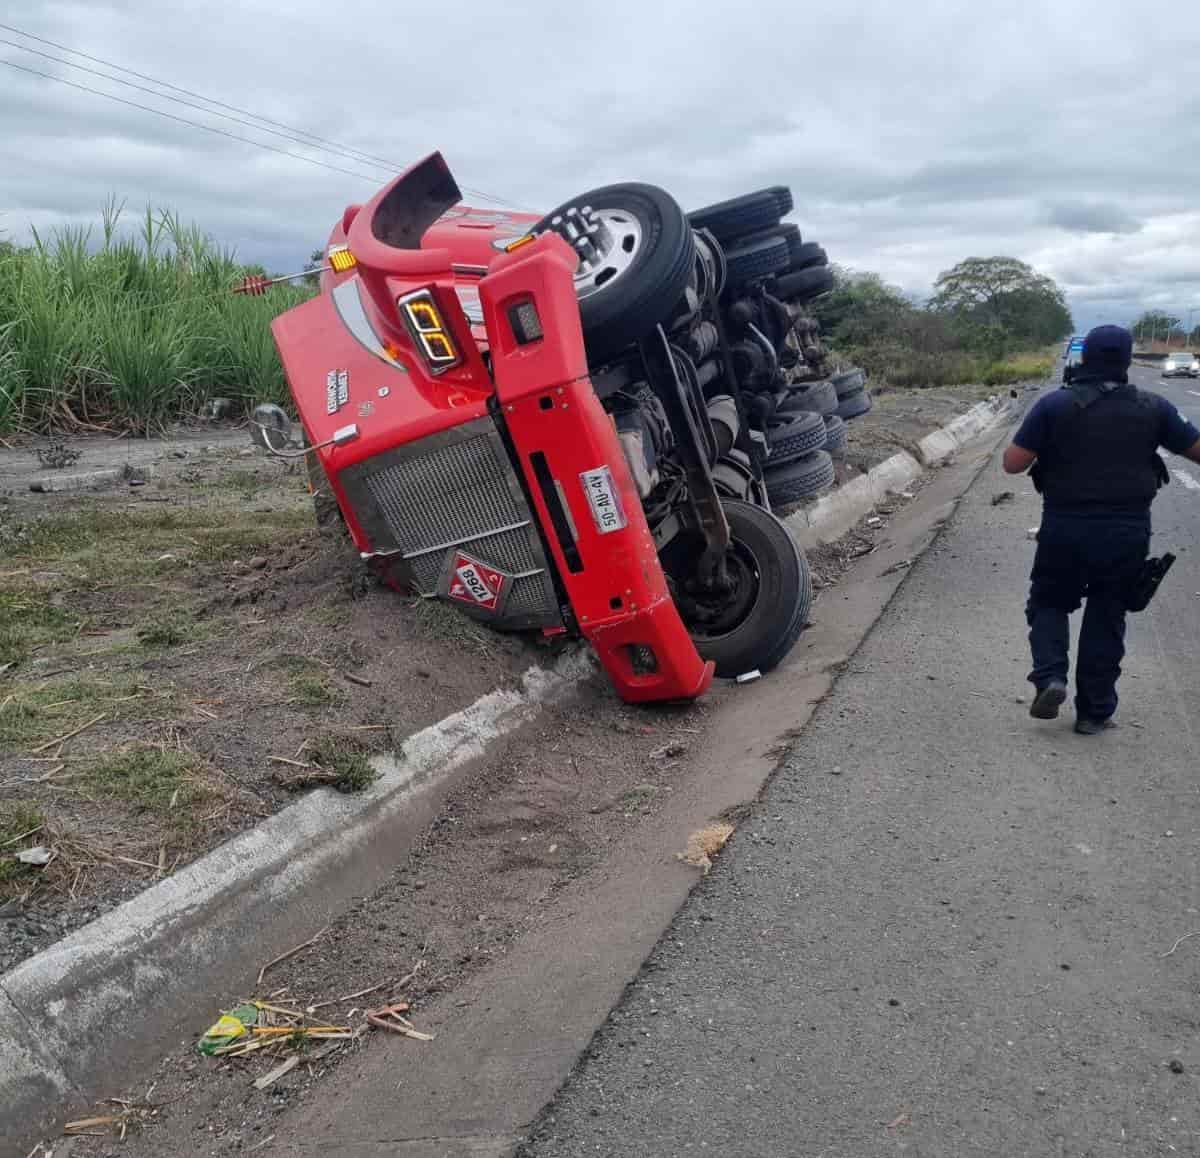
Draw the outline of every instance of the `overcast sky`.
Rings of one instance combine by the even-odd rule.
[[[1145,306],[1200,314],[1200,17],[1183,2],[1154,9],[1115,0],[840,1],[764,0],[739,6],[707,0],[421,4],[408,0],[300,0],[180,5],[158,0],[70,3],[5,0],[0,21],[402,165],[440,147],[461,183],[527,207],[546,208],[594,186],[630,178],[660,184],[689,208],[772,183],[792,186],[800,230],[842,264],[875,272],[922,298],[939,271],[968,256],[1016,255],[1056,278],[1066,291],[1080,329],[1104,320],[1128,321]],[[363,174],[332,172],[0,66],[0,232],[24,240],[30,227],[95,221],[107,195],[172,207],[250,259],[276,270],[298,269],[348,201],[363,200],[388,177],[385,170],[290,143],[0,44],[0,57]],[[0,37],[56,55],[59,51],[0,29]]]

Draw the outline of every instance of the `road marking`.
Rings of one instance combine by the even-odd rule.
[[[1197,481],[1191,474],[1184,470],[1179,468],[1174,468],[1170,471],[1178,481],[1186,488],[1190,490],[1200,491],[1200,481]]]

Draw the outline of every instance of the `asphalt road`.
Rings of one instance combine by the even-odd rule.
[[[923,556],[704,884],[695,892],[522,1151],[531,1158],[700,1154],[865,1158],[882,1155],[1098,1158],[1200,1153],[1200,934],[1200,915],[1196,712],[1200,665],[1200,467],[1171,458],[1175,478],[1156,503],[1154,552],[1172,548],[1180,559],[1149,612],[1132,618],[1118,729],[1098,738],[1075,736],[1070,711],[1050,724],[1030,720],[1023,602],[1040,504],[1026,480],[1003,477],[996,455],[936,545]],[[1195,420],[1200,419],[1200,382],[1161,384],[1155,371],[1137,370],[1139,384],[1162,390]],[[993,496],[1008,489],[1015,498],[993,506]]]

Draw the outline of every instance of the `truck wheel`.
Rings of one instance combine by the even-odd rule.
[[[848,420],[866,413],[873,407],[869,391],[864,389],[840,400],[836,414],[844,420]]]
[[[812,247],[804,243],[797,225],[784,222],[770,228],[758,231],[739,238],[735,244],[741,246],[760,241],[782,238],[788,245],[791,268],[798,268],[796,262],[802,259]]]
[[[718,677],[731,678],[753,670],[766,671],[776,666],[788,653],[808,620],[812,597],[812,585],[807,563],[785,527],[771,513],[743,501],[728,499],[721,503],[729,525],[731,538],[727,556],[727,570],[732,590],[721,598],[704,594],[677,594],[678,608],[701,657],[714,661]]]
[[[814,266],[786,274],[777,280],[774,290],[775,296],[785,299],[802,300],[806,301],[832,288],[834,283],[833,272],[826,266]]]
[[[773,506],[784,506],[825,490],[835,482],[835,471],[832,459],[828,453],[818,450],[792,462],[773,467],[769,461],[765,471],[765,480],[770,501]]]
[[[792,256],[791,269],[795,271],[827,265],[828,259],[826,250],[815,242],[809,242],[794,247],[791,252]]]
[[[847,446],[847,427],[845,421],[841,418],[835,415],[825,417],[827,437],[824,449],[835,459],[845,458]]]
[[[830,379],[834,386],[839,401],[861,392],[865,388],[866,380],[866,373],[861,369],[856,368],[832,375]]]
[[[720,242],[724,243],[773,226],[794,208],[791,190],[783,186],[775,186],[720,202],[691,212],[688,217],[693,227],[709,229]]]
[[[789,268],[790,262],[790,253],[785,239],[780,237],[770,237],[746,244],[741,242],[725,249],[728,269],[726,285],[733,289],[739,288],[747,282],[769,276]]]
[[[695,243],[692,229],[681,208],[669,194],[654,186],[624,182],[589,191],[552,210],[531,231],[535,233],[556,232],[568,242],[580,257],[575,282],[589,363],[595,365],[609,360],[622,350],[645,337],[672,314],[685,293],[695,262]]]
[[[824,420],[821,415],[809,412],[802,412],[794,416],[787,416],[789,420],[768,429],[769,461],[772,465],[781,464],[803,456],[824,447],[826,440],[826,429]]]
[[[794,386],[789,390],[779,408],[781,413],[786,414],[810,411],[825,415],[833,414],[837,411],[838,399],[835,388],[830,381],[817,381],[809,384]]]

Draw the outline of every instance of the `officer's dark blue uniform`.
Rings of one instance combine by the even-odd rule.
[[[1005,457],[1017,454],[1015,469],[1028,465],[1028,455],[1036,455],[1033,477],[1045,500],[1026,611],[1034,666],[1029,677],[1038,690],[1032,714],[1052,719],[1065,696],[1069,661],[1069,613],[1086,604],[1079,640],[1076,676],[1077,731],[1100,731],[1117,708],[1116,685],[1124,652],[1126,599],[1147,558],[1151,531],[1150,506],[1158,488],[1168,477],[1158,447],[1180,454],[1195,451],[1200,432],[1164,398],[1127,384],[1133,342],[1127,330],[1107,325],[1090,332],[1071,385],[1041,397],[1028,414]]]

